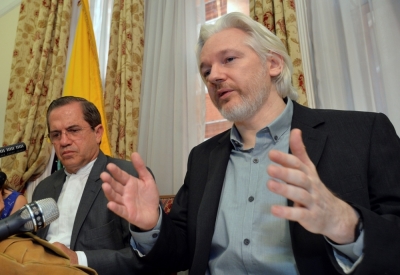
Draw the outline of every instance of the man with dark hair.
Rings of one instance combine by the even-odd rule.
[[[60,213],[59,218],[47,227],[38,230],[37,235],[53,244],[65,252],[71,259],[71,263],[88,266],[96,270],[99,275],[134,274],[141,269],[141,265],[135,262],[133,251],[130,245],[130,235],[127,222],[107,209],[107,200],[101,188],[102,182],[99,174],[106,170],[106,165],[112,163],[132,176],[139,176],[129,161],[115,159],[105,155],[99,148],[104,129],[101,123],[100,113],[94,104],[82,98],[67,96],[53,101],[50,105],[47,113],[48,137],[54,148],[57,156],[64,168],[54,173],[42,181],[35,189],[33,195],[33,201],[51,197],[57,201]]]
[[[132,162],[139,174],[139,179],[127,174],[112,164],[107,166],[112,175],[102,173],[103,189],[110,202],[107,207],[131,223],[132,245],[142,262],[177,271],[189,269],[191,274],[333,274],[400,274],[400,159],[400,141],[393,126],[385,115],[376,113],[310,109],[295,103],[297,95],[291,84],[292,65],[283,43],[262,25],[241,13],[230,13],[215,22],[201,27],[197,53],[200,72],[213,103],[226,118],[234,122],[233,127],[193,148],[190,154],[184,184],[178,192],[169,215],[165,215],[158,207],[158,191],[154,181],[137,153],[133,153]]]

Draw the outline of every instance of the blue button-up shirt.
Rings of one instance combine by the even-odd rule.
[[[244,150],[241,135],[234,126],[231,130],[231,141],[233,146],[227,168],[216,223],[211,249],[208,274],[298,274],[292,250],[288,222],[272,215],[270,210],[272,205],[287,205],[287,199],[268,190],[266,185],[270,177],[265,169],[272,163],[268,156],[269,151],[273,149],[287,153],[289,149],[289,139],[293,108],[292,102],[288,100],[285,110],[269,125],[259,131],[256,135],[256,142],[254,148]]]

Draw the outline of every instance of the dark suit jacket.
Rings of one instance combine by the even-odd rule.
[[[364,258],[353,274],[400,274],[400,141],[392,125],[384,114],[358,112],[310,109],[295,103],[291,127],[302,129],[303,138],[308,154],[317,168],[320,178],[331,191],[342,199],[348,202],[360,212],[364,222]],[[193,148],[189,156],[187,172],[184,184],[177,194],[169,216],[164,213],[159,238],[151,251],[141,260],[172,270],[181,270],[190,269],[190,274],[204,275],[208,264],[210,249],[220,197],[230,153],[233,148],[230,141],[230,133],[227,131]],[[294,255],[300,274],[344,274],[333,256],[332,248],[325,240],[323,236],[308,232],[298,223],[290,222],[290,230]]]
[[[101,172],[106,171],[106,165],[113,162],[123,170],[132,175],[137,176],[137,171],[133,168],[132,163],[124,160],[115,159],[105,155],[100,151],[87,180],[80,202],[78,201],[70,202],[79,204],[72,232],[70,248],[75,251],[84,251],[87,257],[89,267],[95,269],[99,275],[134,274],[141,268],[140,264],[136,262],[130,243],[130,239],[131,235],[126,221],[115,214],[107,208],[107,200],[101,187],[102,183],[100,176]],[[63,170],[59,170],[45,179],[35,188],[32,200],[38,200],[49,197],[53,198],[57,201],[65,181],[66,175]],[[50,227],[46,227],[37,231],[38,236],[45,239]]]

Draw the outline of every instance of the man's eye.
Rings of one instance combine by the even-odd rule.
[[[71,128],[73,129],[68,129],[67,132],[70,133],[75,134],[73,133],[77,133],[82,129],[78,128]]]
[[[203,77],[206,78],[210,73],[209,69],[208,71],[203,72]]]
[[[51,139],[58,138],[60,135],[60,133],[58,132],[54,132],[50,134]]]
[[[226,58],[226,63],[232,62],[235,58],[236,57],[230,57]]]

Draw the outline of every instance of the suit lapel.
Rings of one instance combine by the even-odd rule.
[[[293,112],[292,124],[291,128],[294,129],[296,128],[302,130],[302,136],[305,147],[306,145],[306,150],[312,162],[317,166],[323,151],[327,138],[327,134],[317,129],[317,127],[324,124],[324,120],[312,109],[307,108],[302,106],[295,102],[293,102],[294,109]]]
[[[65,183],[66,176],[65,172],[62,170],[55,173],[59,173],[55,179],[53,186],[53,187],[49,193],[45,195],[46,199],[48,197],[54,198],[53,199],[57,202],[63,187],[64,181]],[[47,235],[49,230],[50,226],[47,226],[42,229],[39,229],[37,233],[38,236],[44,239]]]
[[[107,157],[100,151],[96,161],[95,162],[90,173],[83,192],[77,211],[73,227],[71,238],[71,243],[70,245],[71,249],[74,249],[76,243],[77,237],[88,214],[98,194],[101,190],[101,186],[102,182],[99,176],[102,171],[105,171],[105,167],[107,163]]]
[[[294,129],[296,128],[302,130],[302,138],[307,152],[309,157],[316,167],[317,166],[321,157],[327,138],[327,134],[319,129],[316,128],[322,127],[325,122],[315,110],[302,106],[295,102],[292,103],[294,107],[293,112],[292,123],[291,128]],[[299,224],[289,220],[289,225],[291,236],[292,241],[292,245],[295,257],[298,253],[297,240],[292,236],[298,235],[303,235],[308,236],[308,232]],[[288,200],[288,205],[293,207],[293,201]],[[296,231],[296,233],[292,232]]]
[[[196,247],[198,248],[195,252],[194,261],[192,266],[203,267],[207,267],[208,258],[201,255],[209,255],[216,219],[217,212],[219,205],[220,198],[225,176],[225,174],[232,147],[230,140],[230,131],[228,130],[219,141],[219,145],[214,148],[210,153],[208,158],[208,168],[207,181],[199,209],[197,220],[197,224]]]

